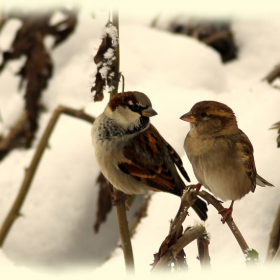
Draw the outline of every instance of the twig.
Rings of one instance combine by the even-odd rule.
[[[247,254],[247,251],[250,250],[244,238],[233,220],[230,220],[229,217],[226,220],[226,222],[236,239],[241,249],[244,254]],[[204,199],[209,203],[213,205],[218,211],[219,212],[224,208],[218,200],[213,196],[205,191],[201,191],[197,194],[200,196]],[[223,217],[225,213],[222,212],[221,214]]]
[[[197,238],[202,234],[205,229],[200,232],[200,227],[187,228],[183,235],[183,229],[182,224],[188,214],[188,210],[195,202],[196,198],[193,194],[194,192],[189,189],[182,194],[181,201],[179,208],[175,217],[171,222],[168,236],[165,239],[162,243],[159,249],[158,253],[154,254],[153,272],[155,268],[156,271],[161,270],[169,266],[166,265],[171,261],[175,263],[175,268],[179,269],[184,266],[186,266],[185,255],[183,248],[192,241]]]
[[[178,230],[181,226],[185,219],[188,214],[188,210],[194,203],[196,199],[196,198],[189,189],[188,191],[184,191],[182,196],[180,206],[174,220],[173,220],[171,224],[170,229],[169,235],[174,235]]]
[[[277,77],[280,78],[280,64],[277,64],[269,74],[262,79],[262,81],[266,80],[267,82],[271,84]]]
[[[116,206],[116,210],[119,228],[120,237],[122,242],[122,247],[123,249],[126,268],[127,273],[133,273],[134,271],[134,259],[129,230],[127,219],[125,203],[124,201],[120,201]],[[109,94],[111,99],[117,92],[118,94],[118,87],[119,83],[118,79],[119,75],[120,59],[119,45],[118,43],[116,50],[116,66],[114,76],[117,80],[115,82],[113,91]],[[113,22],[112,20],[113,25],[117,28],[119,34],[119,21],[118,14],[117,10],[114,10],[113,15]],[[120,191],[114,188],[114,192],[117,196],[122,194],[121,193]]]
[[[205,229],[204,225],[199,224],[194,226],[187,229],[182,236],[182,237],[177,240],[176,244],[172,245],[165,253],[158,262],[156,266],[154,267],[153,272],[160,271],[161,271],[166,268],[167,265],[171,258],[176,258],[176,255],[186,246],[194,240],[198,238],[204,233]]]
[[[133,273],[134,271],[134,260],[133,253],[130,236],[130,232],[129,230],[127,218],[126,211],[125,201],[120,201],[116,206],[116,211],[119,229],[119,232],[122,244],[126,268],[127,273]],[[118,196],[122,195],[123,193],[115,188],[112,189],[114,189],[114,193],[117,197]]]
[[[202,269],[207,269],[211,267],[210,261],[209,248],[210,240],[208,236],[206,230],[197,240],[197,245],[198,249],[199,259]]]
[[[266,261],[267,263],[270,262],[276,258],[277,252],[278,249],[278,253],[279,255],[280,241],[280,205],[276,214],[273,226],[270,235],[270,239],[267,254]],[[279,259],[279,256],[278,257]]]
[[[42,156],[48,144],[49,139],[56,124],[61,114],[65,114],[93,123],[94,118],[88,115],[82,110],[78,110],[67,107],[62,106],[58,106],[56,110],[54,111],[44,132],[39,142],[36,150],[32,160],[29,167],[25,171],[25,175],[23,180],[18,194],[1,228],[0,233],[0,247],[2,247],[8,233],[14,222],[20,215],[20,211],[23,204],[25,200],[35,174]]]

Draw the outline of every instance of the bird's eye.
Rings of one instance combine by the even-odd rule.
[[[200,115],[203,119],[204,118],[208,116],[206,112],[202,112]]]
[[[140,108],[139,104],[130,104],[129,107],[132,111],[137,112],[139,112]]]

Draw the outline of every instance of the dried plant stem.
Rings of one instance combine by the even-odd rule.
[[[210,242],[208,238],[207,237],[207,233],[206,231],[197,239],[197,243],[199,259],[202,269],[210,268],[211,266],[210,262],[209,247]]]
[[[116,206],[116,210],[118,222],[120,236],[122,243],[122,247],[123,249],[126,268],[127,273],[133,273],[134,271],[134,260],[129,229],[128,224],[126,212],[125,201],[120,201]],[[119,76],[120,59],[119,44],[117,45],[115,57],[116,55],[116,64],[114,76],[117,80]],[[119,21],[118,14],[117,10],[114,10],[113,14],[113,18],[112,22],[119,32]],[[114,89],[110,94],[110,98],[112,98],[117,92],[118,94],[118,88],[119,82],[120,81],[116,80],[116,84],[114,85]],[[120,191],[114,188],[114,192],[117,196],[122,194]]]
[[[58,106],[58,108],[54,111],[44,132],[39,142],[31,163],[29,167],[25,169],[25,174],[18,194],[1,228],[0,233],[0,247],[2,247],[8,233],[14,222],[20,215],[20,211],[29,190],[40,161],[45,150],[48,144],[49,139],[56,124],[59,118],[62,113],[68,115],[93,123],[94,118],[88,115],[82,110],[78,110],[67,107],[62,106]]]
[[[199,224],[194,226],[187,229],[182,236],[177,241],[177,242],[168,249],[158,262],[156,266],[154,267],[152,271],[154,272],[159,271],[163,271],[161,270],[166,269],[167,265],[171,258],[176,259],[176,255],[186,246],[194,240],[198,238],[204,233],[205,229],[204,225]]]
[[[246,242],[244,238],[236,225],[234,221],[228,218],[227,217],[226,222],[236,239],[243,253],[246,254],[249,249],[249,247]],[[201,191],[197,194],[204,199],[210,204],[212,204],[220,213],[220,210],[224,209],[224,208],[218,200],[213,196],[205,191]],[[224,216],[224,212],[220,215]]]
[[[122,201],[116,205],[116,210],[119,229],[120,237],[121,239],[124,256],[126,268],[126,271],[129,273],[134,272],[134,260],[133,253],[130,236],[130,233],[127,219],[125,202],[123,201]],[[114,194],[117,196],[124,194],[122,192],[114,188]]]
[[[277,77],[280,78],[280,64],[277,64],[271,72],[261,80],[265,81],[263,80],[265,80],[269,83],[272,83]]]
[[[280,205],[276,214],[273,226],[271,231],[270,236],[269,244],[267,253],[266,262],[271,262],[271,261],[280,257],[280,249],[279,251],[280,245]],[[278,257],[276,256],[278,253]]]
[[[168,267],[170,267],[170,263],[174,263],[174,269],[180,269],[186,266],[184,248],[186,246],[195,239],[200,238],[203,233],[206,232],[205,228],[201,223],[193,227],[188,227],[183,234],[183,229],[182,224],[187,216],[188,214],[188,210],[195,202],[196,198],[193,194],[193,191],[188,190],[184,192],[181,198],[181,203],[175,217],[171,222],[168,236],[165,239],[162,243],[157,254],[154,254],[153,271],[159,271]]]

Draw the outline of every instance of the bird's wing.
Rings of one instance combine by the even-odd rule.
[[[171,146],[167,143],[155,128],[154,126],[150,125],[148,129],[134,137],[124,148],[123,153],[124,156],[127,160],[118,164],[119,168],[125,173],[129,174],[136,179],[141,181],[156,191],[156,190],[168,192],[180,195],[182,194],[181,186],[176,186],[178,183],[178,175],[174,164],[179,165],[182,163],[178,155]],[[183,185],[181,181],[179,185]],[[174,151],[173,154],[169,151]]]
[[[254,153],[253,147],[249,139],[246,135],[245,133],[240,130],[239,129],[240,133],[237,139],[236,146],[243,163],[245,170],[246,173],[250,179],[252,183],[252,192],[254,192],[256,187],[256,180],[257,174],[254,160],[253,151]]]

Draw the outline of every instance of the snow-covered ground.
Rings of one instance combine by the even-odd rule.
[[[264,267],[270,231],[276,211],[280,203],[280,180],[279,176],[280,150],[276,148],[276,130],[268,130],[271,125],[279,120],[280,91],[260,80],[279,62],[280,20],[273,16],[259,14],[246,18],[241,9],[239,14],[233,11],[232,25],[239,50],[238,59],[223,65],[219,56],[214,50],[191,38],[150,28],[148,24],[157,13],[150,10],[146,16],[133,17],[120,9],[120,30],[121,70],[125,77],[125,89],[141,91],[149,96],[158,115],[151,121],[181,156],[193,183],[195,178],[183,148],[183,140],[190,127],[178,118],[188,111],[199,100],[214,100],[223,102],[230,106],[236,114],[239,126],[249,137],[255,149],[255,160],[258,173],[277,187],[273,188],[257,188],[255,193],[251,193],[235,204],[233,218],[250,246],[260,253],[259,272],[252,272],[251,276],[273,275],[273,270]],[[97,191],[94,183],[99,172],[91,143],[89,124],[69,117],[62,116],[50,140],[50,148],[46,151],[38,169],[22,211],[23,216],[16,220],[0,253],[0,272],[6,272],[12,276],[17,273],[33,277],[57,273],[61,276],[84,275],[84,279],[100,274],[110,279],[116,272],[124,276],[124,264],[121,249],[114,250],[118,243],[118,233],[114,211],[110,215],[105,225],[101,225],[100,234],[94,235],[92,228],[95,219]],[[37,143],[54,109],[60,104],[84,109],[95,117],[101,113],[108,99],[108,94],[102,103],[93,103],[90,92],[95,66],[92,60],[100,43],[100,36],[107,17],[106,12],[96,12],[96,19],[91,19],[89,9],[81,9],[78,27],[69,40],[52,52],[55,69],[54,76],[43,95],[43,101],[49,110],[41,116],[40,127],[34,148],[28,151],[12,151],[0,165],[0,224],[2,223],[17,193],[24,174],[24,168],[29,165]],[[169,194],[159,193],[153,195],[148,211],[148,216],[142,220],[132,241],[137,275],[149,275],[153,256],[168,232],[170,218],[174,217],[179,205],[179,199]],[[213,277],[234,276],[238,277],[245,272],[245,258],[227,226],[222,224],[216,210],[209,206],[209,218],[205,224],[211,235],[210,252]],[[13,75],[23,61],[11,64],[0,76],[0,108],[2,120],[2,132],[6,131],[20,113],[23,106],[22,96],[17,92],[18,78]],[[201,275],[195,242],[186,248],[187,259],[190,275]],[[7,48],[11,31],[4,31],[0,39],[0,50]],[[198,219],[193,211],[183,225],[193,225]],[[8,29],[12,30],[19,25],[15,22]],[[130,209],[129,214],[132,220],[135,209]],[[112,253],[110,260],[103,262]]]

